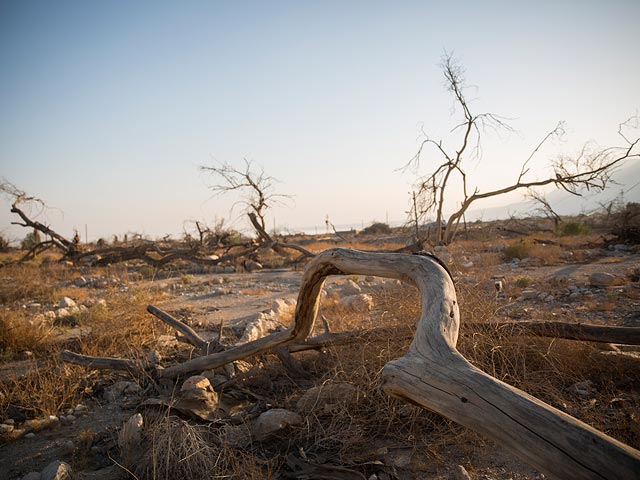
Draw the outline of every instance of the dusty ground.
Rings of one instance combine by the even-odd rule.
[[[451,260],[460,289],[472,288],[486,293],[487,299],[496,303],[496,317],[508,319],[552,319],[616,325],[640,326],[640,297],[637,280],[629,281],[629,273],[640,268],[640,255],[630,252],[599,250],[576,261],[570,256],[552,265],[543,265],[535,261],[503,262],[487,266],[483,265],[482,252],[474,252],[468,247],[452,248]],[[276,299],[296,299],[302,275],[300,271],[277,270],[245,274],[219,274],[193,275],[137,282],[137,287],[162,294],[156,305],[200,331],[215,332],[222,321],[225,329],[240,329],[244,323],[272,307]],[[83,402],[89,409],[72,423],[42,430],[0,445],[0,477],[8,480],[20,478],[30,471],[39,471],[54,459],[70,462],[76,471],[93,470],[114,465],[117,432],[124,420],[136,412],[137,398],[124,396],[117,402],[106,401],[102,390],[88,389]],[[481,440],[474,434],[463,429],[450,445],[441,445],[432,452],[421,452],[390,444],[372,445],[372,449],[381,449],[380,458],[409,470],[418,463],[423,463],[414,476],[398,476],[403,478],[452,479],[457,465],[465,465],[473,479],[514,479],[545,478],[493,444]],[[625,280],[623,285],[604,288],[590,286],[589,277],[594,271],[611,273]],[[29,367],[34,360],[29,359],[2,365],[5,376]],[[504,277],[504,292],[495,300],[493,277]],[[128,478],[124,470],[103,471],[107,478],[117,478],[117,472]],[[532,290],[536,293],[523,298],[523,290]],[[14,414],[15,420],[21,422],[20,415]],[[113,382],[118,379],[114,376],[108,381]]]

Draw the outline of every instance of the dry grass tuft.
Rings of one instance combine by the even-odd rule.
[[[0,382],[0,416],[4,418],[10,411],[12,417],[22,417],[27,418],[58,414],[65,409],[76,405],[79,401],[84,383],[85,372],[78,367],[67,365],[58,361],[57,357],[53,357],[48,361],[30,363],[28,370],[21,375],[16,374]]]
[[[274,462],[267,461],[241,451],[236,451],[224,445],[216,435],[215,429],[205,425],[198,425],[168,414],[151,414],[145,416],[144,438],[139,450],[131,452],[122,452],[124,456],[124,465],[140,480],[202,479],[207,478],[261,479],[273,478]]]

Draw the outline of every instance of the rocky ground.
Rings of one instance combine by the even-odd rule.
[[[347,381],[330,382],[326,388],[310,387],[303,395],[271,405],[255,393],[222,398],[216,387],[251,369],[250,365],[236,364],[233,371],[202,373],[179,386],[181,393],[164,392],[161,384],[153,396],[134,379],[112,374],[86,382],[86,392],[81,403],[50,416],[30,419],[24,412],[9,408],[0,426],[0,478],[42,480],[69,478],[68,473],[72,468],[76,479],[134,478],[118,460],[124,450],[136,446],[142,429],[141,404],[165,408],[173,397],[181,398],[171,406],[177,413],[206,423],[222,421],[205,407],[215,404],[215,409],[224,411],[224,442],[244,448],[252,442],[264,442],[282,430],[305,424],[310,411],[330,412],[343,402],[359,402],[359,391]],[[640,270],[640,255],[626,247],[565,250],[557,263],[545,265],[545,259],[527,258],[489,264],[485,257],[496,257],[495,249],[463,247],[437,253],[451,264],[460,289],[479,289],[495,305],[496,317],[511,320],[558,320],[611,325],[640,326],[640,291],[636,275]],[[78,318],[91,309],[108,308],[106,292],[118,291],[124,295],[141,288],[159,295],[156,305],[200,332],[204,338],[215,339],[221,330],[227,342],[246,342],[291,321],[302,273],[285,269],[247,273],[186,274],[168,278],[121,280],[87,274],[74,278],[67,286],[79,294],[61,297],[55,306],[24,300],[23,306],[34,329],[49,325],[47,342],[64,342],[90,334]],[[366,478],[372,480],[398,478],[449,478],[506,479],[545,478],[496,446],[478,439],[466,430],[448,444],[440,444],[435,453],[377,440],[363,462],[374,462],[366,468],[367,477],[349,470],[308,470],[314,462],[292,461],[287,468],[302,475],[292,478]],[[375,311],[379,292],[399,288],[398,281],[375,278],[334,278],[325,286],[326,298],[340,307],[366,314]],[[0,382],[19,377],[37,366],[39,360],[22,351],[21,358],[0,365]],[[183,347],[170,333],[157,336],[157,349],[169,358]],[[622,401],[640,403],[637,387]],[[574,389],[589,400],[589,384]],[[636,352],[616,348],[618,352],[634,356]]]

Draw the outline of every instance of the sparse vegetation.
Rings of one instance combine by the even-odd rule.
[[[530,286],[531,286],[532,282],[531,278],[527,276],[519,276],[515,281],[515,285],[519,288],[526,288]]]
[[[532,244],[528,242],[523,241],[519,241],[505,248],[504,252],[504,256],[505,260],[509,261],[515,259],[523,259],[529,257],[532,250]]]
[[[560,236],[565,236],[586,235],[590,234],[591,230],[588,226],[581,222],[575,221],[570,221],[562,223],[558,226],[557,233]]]
[[[34,231],[27,234],[21,242],[20,246],[21,250],[30,250],[34,247],[41,242],[41,237],[38,231]]]
[[[391,233],[391,229],[389,225],[385,223],[379,222],[375,222],[370,225],[362,230],[359,234],[366,235],[372,235],[389,234]]]
[[[413,460],[406,468],[423,478],[431,478],[437,470],[448,469],[450,450],[487,452],[486,440],[438,415],[386,396],[380,389],[381,367],[405,351],[413,338],[415,321],[420,316],[420,301],[416,289],[393,282],[371,290],[375,307],[370,311],[356,311],[340,304],[336,291],[321,301],[321,312],[334,332],[362,329],[359,342],[294,355],[304,374],[290,370],[272,353],[250,359],[246,368],[254,372],[233,386],[215,390],[247,409],[235,422],[247,422],[269,407],[296,410],[297,401],[312,386],[346,382],[355,388],[356,400],[303,412],[304,422],[266,441],[237,446],[225,442],[228,420],[211,423],[187,419],[164,407],[143,409],[144,425],[140,449],[125,451],[110,446],[109,454],[139,478],[202,478],[213,473],[231,478],[270,478],[295,469],[292,457],[313,464],[342,466],[368,476],[377,471],[393,472],[394,452],[406,452]],[[145,360],[152,351],[159,351],[164,365],[194,356],[192,348],[178,344],[163,346],[169,330],[147,314],[145,305],[180,295],[238,295],[259,300],[274,294],[271,286],[263,281],[238,284],[235,275],[207,277],[181,269],[159,271],[145,264],[86,270],[56,262],[9,264],[0,270],[0,294],[5,308],[0,315],[0,416],[19,420],[60,414],[80,403],[104,402],[103,393],[118,379],[112,374],[64,364],[58,360],[61,348],[71,348],[80,354]],[[508,265],[504,300],[497,299],[492,276],[514,258],[530,258],[532,265],[556,265],[564,248],[543,242],[538,236],[501,241],[505,249],[487,249],[487,243],[472,241],[456,242],[448,248],[453,258],[473,258],[471,270],[455,272],[462,322],[458,348],[473,364],[497,378],[523,390],[634,447],[640,446],[637,422],[638,409],[631,399],[640,376],[632,358],[604,356],[592,343],[519,336],[505,328],[477,329],[479,325],[504,317],[528,315],[509,300],[515,289],[545,289],[534,270],[519,271]],[[612,318],[621,305],[634,301],[637,289],[631,285],[622,290],[602,289],[583,299],[536,303],[536,317],[550,319],[559,314],[578,322],[585,315],[595,319]],[[58,334],[76,328],[62,323],[40,327],[30,324],[36,314],[66,295],[87,304],[97,292],[107,301],[93,304],[73,322],[90,332],[61,342],[52,341]],[[129,378],[146,390],[142,399],[177,396],[182,383],[158,383],[144,376]],[[81,465],[91,465],[94,460],[91,447],[106,437],[94,431],[84,439]],[[177,315],[198,327],[203,316],[191,301]],[[116,279],[99,288],[75,286],[94,277]],[[555,280],[546,286],[556,295],[572,284]],[[589,397],[576,395],[574,384],[589,381]],[[343,279],[365,287],[372,279],[355,275]],[[375,336],[371,329],[390,328],[392,336]],[[320,243],[308,245],[313,252],[336,244]],[[580,240],[566,239],[579,257]],[[561,313],[563,302],[577,302],[570,312]],[[228,343],[234,341],[232,332],[224,327]],[[372,244],[346,244],[367,249]],[[127,279],[143,277],[140,285]]]

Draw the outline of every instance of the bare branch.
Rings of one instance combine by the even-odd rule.
[[[581,195],[583,189],[604,190],[612,181],[612,175],[618,167],[628,160],[640,158],[637,146],[640,141],[640,136],[634,139],[625,134],[627,130],[640,127],[640,118],[635,115],[619,125],[618,133],[626,142],[626,146],[601,148],[587,142],[575,156],[559,156],[551,165],[554,174],[544,179],[527,179],[533,159],[550,139],[564,135],[565,127],[563,121],[546,134],[522,163],[519,174],[513,184],[483,193],[476,186],[469,195],[468,177],[464,165],[464,159],[470,155],[468,151],[470,143],[475,140],[474,152],[479,155],[481,132],[487,129],[513,131],[504,118],[491,113],[473,114],[464,93],[465,87],[464,69],[449,54],[445,54],[441,65],[447,89],[454,96],[454,104],[462,110],[463,121],[454,126],[451,133],[462,131],[459,146],[451,152],[444,148],[441,142],[435,142],[423,131],[424,138],[417,152],[404,168],[418,165],[427,145],[435,146],[444,159],[431,173],[418,179],[414,188],[417,197],[413,204],[420,207],[419,219],[432,210],[436,215],[436,243],[448,245],[455,237],[458,226],[470,205],[479,200],[508,193],[517,190],[553,185],[575,195]],[[449,186],[454,180],[462,183],[463,197],[456,211],[451,214],[443,228],[443,212],[445,201],[449,201]]]

